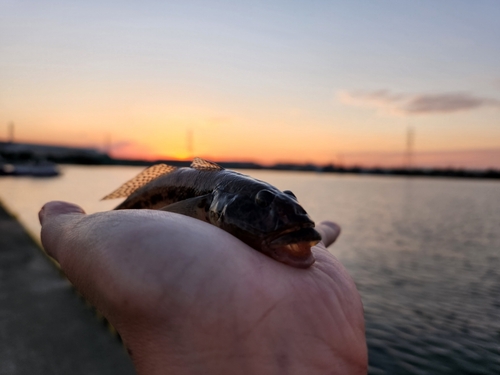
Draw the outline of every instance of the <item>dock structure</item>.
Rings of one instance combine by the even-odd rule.
[[[131,375],[135,373],[132,363],[119,339],[111,334],[107,326],[98,320],[94,311],[77,295],[69,282],[61,276],[59,271],[42,252],[20,224],[0,206],[0,375],[26,375],[31,374],[46,375],[80,374],[107,375],[116,374]]]

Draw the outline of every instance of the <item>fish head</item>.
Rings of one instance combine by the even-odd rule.
[[[242,192],[229,194],[222,192],[216,192],[209,211],[210,222],[230,233],[249,245],[276,260],[295,267],[306,268],[312,265],[315,260],[310,248],[315,245],[321,240],[321,236],[314,228],[315,224],[298,202],[294,194],[289,191],[281,191],[275,188],[266,186],[249,193]]]

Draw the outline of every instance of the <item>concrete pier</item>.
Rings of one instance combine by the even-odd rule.
[[[135,374],[131,361],[118,338],[112,335],[106,325],[99,321],[95,313],[75,292],[68,281],[60,275],[58,270],[41,251],[26,232],[23,227],[0,206],[0,375],[46,374],[51,375],[86,374],[99,375],[118,374],[122,375]]]

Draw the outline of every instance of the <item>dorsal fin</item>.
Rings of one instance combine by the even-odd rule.
[[[164,164],[156,164],[146,169],[130,180],[119,187],[118,189],[101,199],[103,200],[112,199],[116,198],[127,197],[135,191],[149,182],[162,175],[170,173],[178,168]]]
[[[223,168],[217,164],[197,157],[195,157],[192,162],[190,166],[190,167],[198,170],[209,171],[215,171],[221,170],[225,169]]]

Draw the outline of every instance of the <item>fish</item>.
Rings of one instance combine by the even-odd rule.
[[[200,158],[195,158],[190,166],[180,168],[164,164],[158,164],[151,166],[107,196],[102,200],[126,197],[114,210],[131,209],[152,209],[176,213],[192,217],[206,222],[218,227],[236,237],[251,247],[281,263],[298,268],[308,268],[316,261],[310,248],[321,242],[321,236],[315,228],[315,224],[299,203],[295,195],[289,190],[282,191],[270,184],[241,173],[223,168],[217,164]]]

